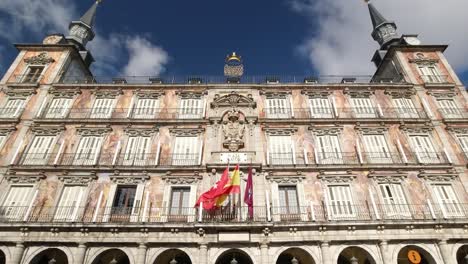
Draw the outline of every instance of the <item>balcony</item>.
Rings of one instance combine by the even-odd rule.
[[[448,79],[448,75],[421,75],[421,78],[425,84],[445,84],[449,83]]]
[[[147,203],[140,207],[108,207],[104,208],[88,207],[57,207],[35,206],[6,206],[0,207],[0,223],[51,223],[114,224],[144,224],[148,225],[153,224],[176,223],[182,224],[193,223],[220,223],[278,223],[314,223],[323,225],[343,222],[364,223],[377,223],[388,222],[389,224],[401,222],[427,222],[431,223],[445,221],[461,221],[465,222],[468,217],[468,204],[377,204],[373,203],[369,204],[315,204],[311,203],[307,206],[280,207],[262,206],[254,206],[252,218],[249,215],[247,207],[225,207],[210,211],[201,211],[197,208],[191,207],[152,207]]]
[[[22,114],[25,109],[23,108],[0,108],[0,119],[7,120],[15,120],[19,118]]]
[[[444,119],[449,120],[464,119],[468,119],[468,111],[462,108],[439,108],[438,110],[440,114]]]
[[[142,109],[134,108],[118,108],[110,109],[82,108],[78,109],[74,108],[68,111],[54,108],[55,109],[49,109],[40,114],[38,119],[51,121],[56,120],[62,122],[67,120],[80,121],[94,121],[99,122],[103,120],[128,121],[132,120],[135,121],[143,121],[147,120],[149,121],[162,120],[177,120],[182,119],[186,120],[195,119],[199,120],[203,118],[203,108],[194,108],[190,109],[178,108],[146,108]],[[61,113],[59,114],[53,114],[55,113]]]
[[[294,119],[299,120],[304,119],[327,120],[336,121],[336,120],[363,119],[375,119],[376,121],[387,120],[409,120],[428,119],[428,116],[423,109],[411,108],[393,108],[371,107],[362,108],[358,107],[354,107],[352,108],[296,108],[292,109],[288,108],[280,108],[282,109],[274,108],[265,108],[260,115],[261,119],[268,120],[287,120]]]

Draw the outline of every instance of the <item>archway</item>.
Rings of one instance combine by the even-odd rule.
[[[409,264],[413,263],[409,260],[408,253],[413,250],[418,252],[421,257],[421,261],[420,264],[436,264],[436,263],[433,257],[425,250],[419,247],[411,245],[412,246],[407,246],[403,248],[399,251],[397,260],[397,264]]]
[[[352,246],[352,247],[345,248],[339,255],[337,263],[340,264],[376,264],[375,260],[372,257],[367,251],[359,247]]]
[[[3,251],[0,250],[0,264],[6,264],[6,257]]]
[[[110,249],[105,251],[98,255],[92,263],[93,264],[111,264],[109,263],[116,264],[130,264],[129,258],[128,257],[124,251],[117,249]]]
[[[34,257],[30,263],[31,264],[59,264],[57,263],[64,264],[69,264],[67,256],[62,250],[56,248],[52,248],[43,251],[38,254]]]
[[[313,258],[309,253],[302,249],[298,248],[289,248],[281,253],[276,262],[276,264],[315,264],[315,262]]]
[[[253,264],[253,262],[247,253],[238,249],[230,249],[221,254],[216,261],[216,264]]]
[[[457,252],[456,255],[457,260],[457,264],[468,264],[468,245],[463,245],[465,246],[460,247]]]
[[[183,251],[178,249],[170,249],[161,253],[156,259],[154,263],[155,264],[192,264],[190,257]]]

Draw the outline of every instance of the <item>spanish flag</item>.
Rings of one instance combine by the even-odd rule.
[[[223,194],[217,198],[216,204],[217,208],[223,206],[226,200],[230,194],[239,194],[240,192],[240,174],[239,165],[237,165],[231,176],[230,181],[225,187],[223,190]]]

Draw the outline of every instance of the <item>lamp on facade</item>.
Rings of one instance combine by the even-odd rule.
[[[230,262],[230,264],[238,264],[238,262],[235,258],[234,256],[233,258]]]
[[[350,260],[350,263],[353,264],[358,264],[358,259],[357,258],[353,256]]]
[[[468,264],[468,253],[464,258],[464,260],[465,264]]]
[[[175,260],[175,256],[169,263],[170,264],[177,264],[178,263],[176,259]]]
[[[118,264],[117,259],[116,261],[115,257],[108,263],[111,264]]]
[[[53,258],[49,260],[48,263],[49,264],[55,264],[58,262],[54,259],[56,258]]]
[[[291,264],[299,264],[299,262],[294,256],[291,260]]]

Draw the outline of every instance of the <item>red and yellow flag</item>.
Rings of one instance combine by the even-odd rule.
[[[223,191],[223,194],[217,198],[216,205],[218,207],[220,207],[224,205],[224,203],[230,194],[239,194],[240,192],[240,182],[241,182],[240,178],[240,174],[239,165],[237,165],[231,176],[230,181],[225,187]]]

